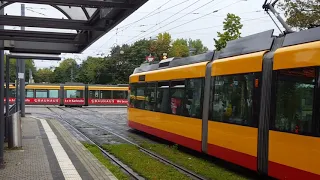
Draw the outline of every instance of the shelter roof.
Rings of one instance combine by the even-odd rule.
[[[66,19],[32,17],[13,16],[9,15],[0,15],[0,25],[9,26],[16,26],[42,28],[51,28],[76,30],[76,33],[65,33],[45,31],[29,31],[0,29],[0,40],[4,40],[4,46],[0,45],[0,49],[10,50],[11,52],[28,53],[45,53],[49,54],[72,53],[80,53],[130,15],[136,10],[144,4],[148,0],[8,0],[0,2],[0,10],[14,3],[28,3],[49,5],[56,9],[65,15]]]

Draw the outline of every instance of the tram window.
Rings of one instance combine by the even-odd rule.
[[[276,111],[274,129],[281,131],[307,135],[312,133],[312,124],[313,102],[313,96],[315,85],[315,68],[297,68],[295,69],[281,70],[277,72],[277,79],[276,102]]]
[[[15,90],[16,89],[9,89],[9,97],[11,98],[15,98],[16,95]],[[6,97],[6,89],[4,92],[4,97]]]
[[[214,94],[210,94],[213,96],[212,111],[212,120],[217,121],[248,126],[255,126],[252,116],[252,100],[253,82],[254,74],[242,74],[240,75],[236,75],[220,76],[214,77],[215,79]]]
[[[36,90],[36,98],[47,98],[48,96],[48,90]]]
[[[134,107],[134,102],[136,98],[136,84],[130,84],[130,96],[129,101],[130,107]]]
[[[26,89],[26,98],[34,98],[34,90],[32,90],[28,89],[27,91]]]
[[[191,79],[187,80],[186,102],[185,106],[186,112],[187,113],[186,116],[191,117],[197,118],[201,118],[202,114],[201,105],[202,101],[203,85],[203,79],[197,78],[199,79]]]
[[[113,99],[126,99],[126,96],[125,91],[113,91]]]
[[[183,112],[187,109],[184,108],[185,90],[185,81],[173,81],[171,82],[170,91],[170,102],[171,114],[181,115],[185,115],[187,113]]]
[[[89,90],[89,98],[94,99],[98,99],[99,97],[99,90]]]
[[[124,91],[125,97],[124,99],[127,99],[128,97],[128,91]]]
[[[140,109],[144,109],[145,101],[145,85],[147,84],[143,83],[141,84],[137,84],[136,98],[135,101],[134,105],[135,107]]]
[[[100,91],[101,97],[101,99],[112,99],[111,92],[112,91],[106,90],[102,90],[104,91]]]
[[[81,90],[66,90],[66,98],[83,98],[83,91]]]
[[[59,98],[59,90],[49,90],[49,98]]]
[[[146,95],[145,108],[146,110],[155,111],[156,99],[156,83],[148,83],[146,89],[145,97]]]
[[[169,82],[159,82],[157,87],[156,106],[156,111],[166,113],[170,113],[171,111],[170,101],[169,96]]]

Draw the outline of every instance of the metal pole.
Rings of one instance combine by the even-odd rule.
[[[73,82],[73,66],[71,66],[71,82]]]
[[[20,65],[20,60],[18,59],[16,59],[16,85],[15,83],[16,87],[16,111],[18,112],[20,109],[20,97],[19,93],[20,95],[19,87],[19,83],[18,74],[20,66],[19,63]]]
[[[21,72],[23,76],[20,80],[20,97],[21,113],[21,117],[25,117],[25,60],[23,59],[19,60],[21,61],[20,68],[20,72]],[[25,16],[25,4],[21,4],[21,16]],[[25,30],[25,27],[21,27],[21,30]]]
[[[279,14],[274,8],[272,4],[271,5],[269,2],[268,7],[275,16],[280,22],[286,30],[289,34],[290,33],[294,32],[287,24],[282,18]]]
[[[6,116],[5,123],[6,121],[5,126],[5,136],[7,140],[8,138],[9,132],[8,134],[9,126],[8,118],[9,116],[9,103],[10,105],[9,98],[9,90],[10,74],[10,56],[7,55],[6,58]]]
[[[4,51],[2,50],[0,50],[0,168],[4,168],[4,129],[5,131],[4,124],[5,126],[4,121]],[[4,9],[0,10],[0,15],[4,15]],[[0,45],[2,48],[3,44],[3,40],[0,40],[1,45]],[[4,26],[0,26],[0,29],[4,29]],[[2,2],[0,2],[0,5],[2,5]]]

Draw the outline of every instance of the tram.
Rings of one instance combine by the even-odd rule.
[[[156,63],[144,64],[137,68],[130,77],[129,90],[128,124],[131,128],[139,130],[178,144],[278,179],[320,179],[320,78],[320,27],[278,36],[273,36],[273,29],[228,42],[226,47],[221,50],[184,58],[171,58]]]
[[[128,93],[128,85],[98,85],[76,84],[28,84],[25,88],[25,105],[49,105],[72,106],[106,106],[110,105],[117,106],[126,106],[128,101],[127,99]],[[15,103],[16,91],[14,84],[10,84],[9,89],[9,103],[11,104]],[[6,101],[6,99],[3,100]]]

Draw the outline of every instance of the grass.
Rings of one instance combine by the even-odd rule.
[[[130,179],[128,175],[121,171],[121,169],[117,166],[113,164],[105,157],[104,156],[99,149],[95,145],[89,144],[84,142],[83,144],[98,160],[108,169],[120,180],[128,180]]]
[[[200,158],[195,157],[189,154],[179,151],[176,145],[172,146],[157,144],[143,143],[141,146],[160,155],[169,160],[194,172],[208,179],[221,180],[241,180],[248,179],[248,178],[243,176],[227,170],[210,162]]]
[[[127,165],[140,175],[147,179],[158,180],[182,180],[191,179],[191,178],[183,174],[177,170],[170,166],[166,165],[144,153],[139,150],[136,146],[127,144],[119,144],[115,145],[104,145],[103,148],[107,150],[107,151],[115,156],[125,164]]]
[[[21,147],[14,147],[12,148],[6,147],[3,149],[8,150],[23,150],[23,148]]]

